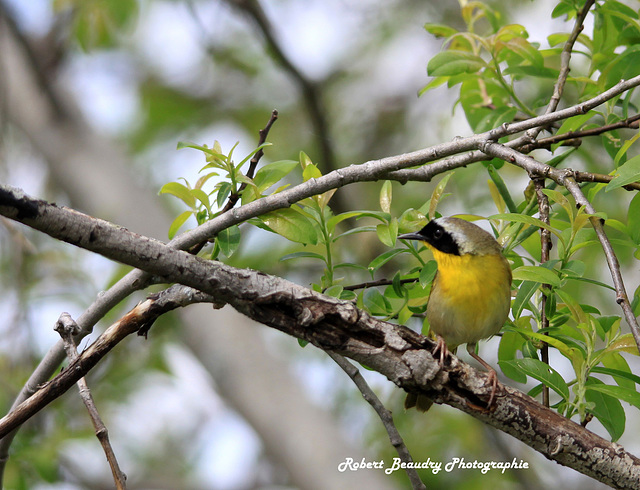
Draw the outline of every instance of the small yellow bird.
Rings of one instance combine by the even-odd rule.
[[[476,225],[459,218],[443,217],[432,220],[418,232],[399,235],[399,239],[420,240],[432,251],[438,266],[427,308],[427,316],[431,331],[437,335],[441,364],[448,349],[455,352],[458,345],[467,344],[468,353],[487,369],[492,387],[488,407],[492,406],[497,386],[497,375],[494,369],[475,353],[476,343],[497,333],[506,322],[510,308],[512,275],[509,264],[503,255],[499,244],[491,234]],[[428,408],[430,402],[409,394],[404,407]]]

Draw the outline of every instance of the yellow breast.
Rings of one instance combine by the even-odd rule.
[[[453,349],[463,343],[474,343],[481,339],[492,336],[500,330],[507,318],[510,306],[511,272],[508,262],[501,254],[474,255],[470,254],[456,255],[444,253],[430,247],[438,264],[438,270],[427,308],[427,315],[432,331],[443,337],[449,348]]]

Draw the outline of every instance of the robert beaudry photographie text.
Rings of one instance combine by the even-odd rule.
[[[388,475],[398,470],[410,468],[430,470],[433,474],[437,474],[441,471],[450,472],[457,470],[479,470],[483,475],[493,470],[497,470],[503,473],[507,470],[516,469],[529,469],[529,463],[515,458],[511,461],[477,461],[479,460],[468,461],[463,458],[456,457],[445,463],[441,461],[434,461],[429,458],[425,461],[402,462],[400,458],[394,458],[390,464],[385,464],[384,460],[373,461],[369,461],[364,458],[361,460],[355,460],[352,458],[347,458],[338,465],[338,471],[342,472],[349,471],[354,471],[366,469],[376,469],[383,470]]]

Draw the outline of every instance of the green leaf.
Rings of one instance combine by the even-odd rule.
[[[620,351],[629,353],[638,356],[638,349],[632,334],[630,332],[619,337],[613,342],[607,346],[605,350],[609,352],[613,352]]]
[[[444,191],[449,180],[455,172],[450,172],[441,179],[436,186],[431,195],[431,198],[429,204],[429,218],[431,219],[435,218],[436,214],[436,209],[438,204],[443,196]]]
[[[557,274],[547,268],[540,266],[521,266],[513,270],[513,279],[532,281],[543,284],[550,284],[551,286],[558,287],[561,285],[561,281]]]
[[[322,177],[322,173],[316,165],[312,163],[308,163],[304,168],[303,173],[303,181],[305,182],[311,179],[316,179]]]
[[[637,193],[631,201],[627,214],[627,224],[628,232],[633,242],[636,246],[640,246],[640,193]]]
[[[640,63],[640,46],[636,45],[627,48],[624,52],[619,55],[613,55],[613,61],[610,61],[603,70],[598,80],[600,86],[605,89],[611,88],[621,80],[627,80],[638,75]]]
[[[506,220],[506,221],[523,223],[532,226],[545,229],[557,236],[558,238],[562,239],[561,234],[555,229],[550,226],[539,219],[528,215],[516,213],[500,213],[502,214],[497,214],[487,217],[491,220],[495,219]]]
[[[487,131],[502,125],[503,123],[512,122],[518,111],[515,107],[502,106],[497,108],[486,111],[482,117],[479,120],[474,131],[481,132]]]
[[[324,292],[325,295],[337,298],[341,298],[340,297],[344,289],[344,287],[340,285],[335,285],[328,287]]]
[[[420,285],[424,288],[433,281],[437,272],[437,264],[435,260],[431,260],[427,262],[420,272],[419,279]]]
[[[557,18],[567,14],[568,19],[570,15],[575,17],[576,12],[576,8],[572,2],[568,2],[560,1],[553,10],[551,14],[552,18]]]
[[[640,155],[637,155],[626,162],[616,170],[616,176],[609,182],[605,188],[605,192],[617,189],[623,186],[640,180]]]
[[[625,141],[617,152],[614,158],[615,167],[618,168],[626,161],[626,155],[629,149],[640,137],[640,133],[636,133],[633,137]]]
[[[507,75],[512,75],[518,77],[533,77],[549,79],[557,79],[559,71],[555,69],[547,67],[540,67],[528,65],[523,65],[519,66],[509,66],[502,72]]]
[[[433,77],[458,75],[464,73],[475,73],[483,69],[486,65],[485,61],[481,58],[471,53],[463,51],[448,50],[437,54],[430,60],[427,66],[427,71],[428,75]]]
[[[595,111],[588,111],[587,113],[578,115],[568,118],[562,123],[560,127],[555,134],[560,135],[578,130],[588,121],[597,114]]]
[[[317,244],[318,238],[316,229],[311,221],[305,216],[294,208],[286,208],[270,212],[260,217],[261,221],[274,232],[289,240],[300,243],[307,244]]]
[[[193,213],[192,211],[185,211],[179,215],[171,224],[168,233],[168,238],[173,239],[179,229]]]
[[[385,264],[390,260],[397,255],[402,253],[406,253],[406,249],[393,249],[380,255],[371,261],[368,266],[368,270],[375,271]]]
[[[335,216],[332,216],[327,222],[327,228],[331,233],[339,223],[347,219],[350,219],[356,217],[360,217],[362,213],[361,211],[353,211],[341,213]]]
[[[225,202],[230,194],[231,193],[232,185],[230,182],[221,182],[217,190],[216,203],[219,208],[222,208],[225,204]]]
[[[254,184],[258,187],[259,191],[263,192],[280,181],[298,166],[299,162],[291,160],[284,160],[282,161],[274,162],[263,166],[257,171],[253,180]]]
[[[620,385],[632,389],[634,384],[640,384],[640,376],[634,374],[630,372],[624,371],[619,369],[615,369],[604,367],[597,366],[591,369],[591,373],[596,373],[608,375],[612,376],[616,381]],[[626,383],[630,381],[630,384]]]
[[[568,400],[570,396],[569,388],[567,384],[559,373],[545,363],[536,359],[527,358],[525,359],[504,360],[500,365],[505,364],[519,370],[524,374],[533,378],[543,383],[560,395],[564,400]]]
[[[605,394],[626,402],[640,409],[640,394],[635,390],[620,386],[603,385],[595,384],[588,384],[586,387],[587,391],[594,390]]]
[[[577,349],[568,345],[564,342],[554,337],[522,328],[509,325],[507,325],[504,331],[513,331],[521,334],[528,338],[545,342],[557,349],[569,359],[573,359],[577,355]]]
[[[375,288],[370,288],[365,291],[363,297],[363,303],[366,308],[374,315],[382,316],[386,316],[392,309],[391,305],[387,299]]]
[[[451,27],[445,25],[430,23],[426,23],[424,26],[425,30],[437,38],[445,37],[449,37],[457,33],[458,31]]]
[[[498,352],[498,363],[503,373],[510,378],[520,383],[526,383],[527,377],[522,371],[503,361],[508,361],[515,360],[517,352],[520,350],[524,342],[524,338],[518,333],[511,331],[505,331],[501,337]]]
[[[320,254],[313,252],[300,251],[282,256],[279,260],[283,261],[301,258],[311,258],[320,260],[325,261],[325,257]]]
[[[191,189],[190,189],[184,185],[177,182],[170,182],[164,185],[163,185],[158,194],[169,194],[174,196],[180,199],[188,206],[193,209],[195,209],[195,198],[191,192]]]
[[[585,400],[594,405],[587,410],[594,415],[603,425],[609,433],[614,443],[621,437],[624,432],[626,421],[625,411],[618,399],[599,391],[588,389],[591,387],[604,385],[601,381],[594,378],[589,378],[586,387]]]
[[[388,180],[384,182],[380,192],[380,206],[381,210],[389,214],[391,209],[392,193],[392,186],[391,181]]]
[[[380,224],[376,226],[376,232],[379,239],[383,244],[389,247],[393,247],[395,245],[396,239],[398,235],[398,223],[396,218],[393,218],[389,224]]]
[[[226,257],[230,257],[237,249],[240,243],[241,234],[238,225],[234,225],[221,231],[217,234],[216,241],[222,252]]]
[[[198,188],[196,188],[191,190],[191,194],[204,205],[207,210],[207,211],[211,212],[211,207],[209,197],[209,195],[205,193],[205,192]]]
[[[530,299],[537,290],[539,286],[538,282],[530,281],[523,281],[518,289],[516,296],[512,305],[512,312],[515,319],[519,318],[525,308],[528,308],[528,303]]]
[[[492,180],[500,194],[511,214],[512,213],[517,213],[517,207],[514,202],[504,181],[499,173],[493,165],[488,165],[487,170]]]

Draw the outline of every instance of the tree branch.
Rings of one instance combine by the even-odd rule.
[[[545,178],[535,177],[533,180],[535,188],[538,202],[539,216],[541,221],[549,226],[550,218],[549,213],[550,209],[548,197],[543,191],[545,187]],[[548,299],[545,291],[552,287],[548,284],[541,284],[542,294],[540,312],[540,327],[543,331],[543,335],[547,335],[547,330],[549,326],[549,319],[546,312]],[[551,245],[551,239],[549,230],[545,228],[540,228],[541,254],[540,263],[543,264],[549,261],[549,256]],[[541,348],[541,360],[549,366],[549,346],[545,341]],[[546,407],[550,407],[549,394],[549,386],[543,383],[543,403]]]
[[[640,75],[619,83],[610,89],[589,100],[568,108],[549,114],[510,124],[504,124],[498,128],[476,135],[464,138],[457,138],[452,141],[401,155],[388,157],[338,169],[316,179],[312,179],[278,193],[264,197],[223,214],[194,229],[175,238],[171,243],[177,248],[186,249],[217,234],[222,230],[257,216],[279,209],[285,208],[308,197],[358,182],[368,182],[386,179],[397,180],[405,184],[408,180],[429,181],[435,176],[447,171],[486,159],[486,155],[481,151],[476,151],[483,143],[528,130],[539,125],[546,125],[576,115],[584,113],[620,94],[640,85]],[[420,165],[425,165],[416,169],[408,169]],[[516,145],[516,139],[508,145]],[[423,164],[433,162],[429,165]]]
[[[371,405],[382,422],[392,445],[396,449],[401,461],[408,465],[405,469],[413,489],[426,489],[415,468],[410,465],[413,461],[412,457],[394,423],[392,413],[382,403],[366,382],[358,369],[344,357],[331,351],[326,351],[328,355],[351,379],[362,394],[364,399]]]
[[[573,422],[548,409],[523,393],[499,383],[495,407],[491,412],[477,408],[487,402],[492,388],[485,386],[487,375],[477,371],[453,356],[447,356],[442,368],[433,355],[435,343],[410,329],[373,318],[350,303],[325,296],[285,280],[247,269],[239,270],[221,263],[206,260],[170,248],[164,244],[78,212],[31,198],[20,191],[0,185],[0,214],[23,223],[56,238],[165,278],[197,289],[211,296],[218,302],[226,302],[239,311],[259,322],[311,343],[324,350],[330,350],[362,363],[379,372],[407,392],[425,394],[436,402],[450,405],[521,440],[547,457],[605,483],[623,488],[636,488],[640,473],[640,459]],[[39,409],[54,398],[55,394],[68,389],[98,361],[100,349],[110,349],[127,334],[137,330],[144,320],[137,314],[128,314],[130,324],[124,332],[112,326],[81,354],[72,367],[59,374],[13,412],[0,420],[0,438],[32,415],[23,405]],[[142,310],[151,307],[151,299],[138,306]]]
[[[102,446],[113,475],[115,486],[117,490],[126,490],[126,476],[121,470],[108,436],[108,431],[100,416],[84,376],[77,381],[80,396],[87,409],[94,427],[97,438]],[[78,331],[79,327],[67,312],[61,314],[56,324],[55,330],[59,333],[64,343],[68,358],[71,362],[75,361],[78,357],[76,346],[73,339],[73,335]]]
[[[237,8],[249,16],[258,27],[264,38],[267,46],[267,50],[273,58],[291,77],[300,90],[308,110],[311,123],[318,140],[321,151],[323,167],[326,173],[337,168],[333,141],[330,136],[329,125],[325,115],[322,99],[321,86],[304,75],[287,56],[277,39],[272,25],[258,0],[227,0],[229,4]]]

